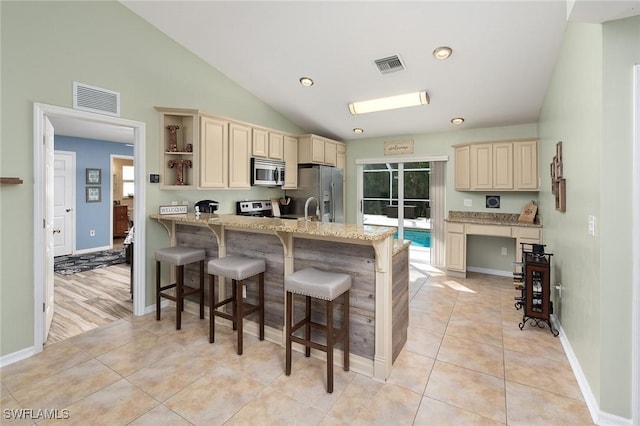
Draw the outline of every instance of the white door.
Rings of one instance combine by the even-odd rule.
[[[69,152],[55,151],[54,160],[54,209],[53,213],[54,217],[53,232],[54,256],[68,255],[73,253],[74,223],[74,212],[75,198],[74,194],[75,182],[75,153]]]
[[[45,216],[45,233],[50,236],[54,233],[54,156],[53,148],[54,144],[54,127],[45,115],[44,155],[45,161],[45,206],[46,211]],[[45,307],[44,305],[45,317],[44,342],[46,342],[53,317],[54,311],[54,274],[53,269],[54,247],[54,238],[46,238],[44,273],[45,281]]]

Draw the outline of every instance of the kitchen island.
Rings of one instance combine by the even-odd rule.
[[[206,248],[208,258],[236,255],[265,259],[267,267],[265,274],[265,311],[266,339],[284,345],[285,340],[284,325],[285,300],[284,277],[298,270],[308,267],[351,274],[352,279],[350,298],[350,358],[352,370],[370,376],[384,380],[389,377],[393,363],[407,339],[408,316],[409,242],[398,242],[392,238],[396,227],[341,224],[230,215],[203,214],[197,215],[191,213],[182,215],[152,215],[168,232],[170,244]],[[186,285],[197,285],[197,267],[186,269]],[[250,302],[256,298],[255,285],[248,284],[246,299]],[[313,304],[314,315],[324,315],[323,304]],[[246,331],[257,332],[257,326],[249,317]],[[223,280],[218,291],[223,295],[231,290]],[[342,363],[342,351],[339,345],[335,355],[336,364]],[[300,316],[305,303],[296,300],[295,310]],[[335,312],[337,325],[342,312],[340,304]],[[313,354],[322,358],[323,352]]]

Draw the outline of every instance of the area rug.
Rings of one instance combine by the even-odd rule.
[[[79,255],[69,256],[59,256],[54,258],[54,272],[63,275],[70,275],[76,273],[125,263],[126,259],[125,248],[119,248],[117,249],[107,250]]]

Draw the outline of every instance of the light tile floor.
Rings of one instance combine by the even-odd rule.
[[[335,367],[334,394],[325,393],[325,364],[294,353],[292,376],[284,376],[284,347],[246,335],[244,356],[236,356],[232,331],[219,327],[215,344],[208,344],[208,322],[185,313],[182,331],[175,331],[173,310],[167,309],[159,323],[153,314],[121,320],[47,347],[41,354],[0,369],[0,388],[3,413],[2,424],[35,424],[31,421],[9,419],[5,410],[20,409],[58,409],[58,417],[69,415],[67,420],[43,420],[37,424],[94,425],[246,425],[316,424],[323,425],[592,425],[591,418],[558,338],[554,338],[548,330],[528,326],[522,331],[517,328],[522,314],[513,307],[514,292],[510,279],[474,274],[462,281],[433,273],[430,278],[412,279],[408,341],[395,363],[390,379],[384,383]]]

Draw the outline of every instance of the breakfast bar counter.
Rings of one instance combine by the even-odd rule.
[[[348,273],[353,278],[350,299],[350,347],[351,367],[354,371],[384,380],[389,377],[393,363],[407,339],[408,316],[409,242],[393,240],[396,227],[327,223],[311,221],[229,215],[187,213],[182,215],[150,215],[167,230],[171,245],[182,245],[205,248],[209,259],[234,255],[264,259],[268,268],[265,274],[265,309],[266,339],[284,345],[284,322],[285,302],[284,277],[296,271],[309,267],[330,271]],[[192,286],[197,282],[197,269],[187,269],[185,283]],[[257,296],[253,285],[247,285],[247,297],[249,301]],[[339,345],[335,355],[336,363],[341,363],[343,349]],[[325,315],[321,305],[313,306],[314,315]],[[231,287],[223,281],[219,290],[222,295]],[[247,328],[248,332],[257,331],[257,325],[249,322]],[[301,312],[305,303],[296,301],[295,310]],[[336,318],[340,318],[341,310],[340,306],[336,311]]]

